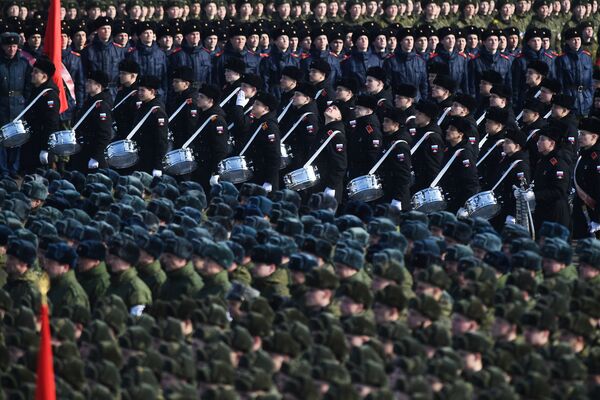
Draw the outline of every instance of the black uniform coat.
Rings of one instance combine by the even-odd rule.
[[[383,139],[379,119],[375,113],[369,115],[358,118],[355,120],[351,120],[349,124],[351,128],[347,136],[348,144],[348,156],[350,161],[348,167],[349,180],[366,174],[381,156],[381,149],[383,146]]]
[[[583,209],[587,211],[589,222],[600,223],[600,142],[587,149],[581,148],[579,154],[581,158],[575,171],[575,177],[578,185],[593,201],[588,201],[586,205],[577,192],[573,203],[573,239],[579,239],[592,236],[589,232],[589,224],[584,214]]]
[[[453,147],[448,146],[444,152],[444,158],[442,164],[442,169],[458,149],[464,149],[455,159],[440,181],[439,186],[441,186],[445,194],[447,203],[447,211],[456,213],[460,207],[463,207],[466,200],[479,192],[479,186],[475,155],[471,145],[466,138]]]
[[[104,168],[108,165],[105,160],[104,151],[106,147],[110,142],[112,134],[112,116],[111,112],[112,104],[112,96],[108,90],[104,90],[98,94],[86,100],[79,110],[77,114],[76,120],[79,120],[96,101],[101,100],[87,116],[78,128],[76,132],[78,143],[83,146],[80,152],[71,157],[69,164],[69,168],[80,171],[88,171],[88,162],[92,158],[98,162],[100,168]]]
[[[133,127],[139,101],[136,94],[130,96],[122,103],[118,105],[130,92],[138,88],[137,83],[135,83],[129,87],[121,87],[117,92],[114,102],[114,106],[118,106],[113,112],[113,118],[116,125],[117,132],[119,136],[126,136],[131,131]]]
[[[254,174],[252,182],[262,185],[266,183],[272,184],[272,191],[278,190],[279,184],[279,169],[281,160],[280,143],[280,131],[274,113],[270,112],[258,118],[244,114],[244,109],[240,106],[234,106],[232,114],[232,120],[235,124],[236,130],[236,151],[241,150],[250,139],[256,130],[260,127],[260,131],[244,155],[253,162],[254,170]]]
[[[316,139],[319,128],[319,117],[316,102],[313,101],[299,108],[292,106],[290,108],[279,124],[282,139],[304,113],[311,112],[312,114],[305,116],[288,137],[284,143],[290,146],[292,151],[293,157],[289,170],[294,170],[300,168],[308,159],[312,154],[309,150]]]
[[[398,143],[387,157],[377,172],[383,177],[383,187],[385,195],[387,201],[396,200],[400,201],[402,206],[402,211],[409,210],[411,206],[410,197],[411,167],[410,142],[410,138],[400,130],[389,134],[383,133],[384,148],[387,151],[396,140],[403,140],[407,143]]]
[[[159,99],[155,98],[154,99],[140,105],[135,115],[134,126],[141,120],[152,107],[159,106],[160,108],[153,111],[147,120],[143,124],[132,139],[137,143],[138,149],[139,161],[133,168],[150,173],[154,170],[162,170],[162,160],[167,151],[168,143],[168,118],[163,104]],[[123,140],[128,133],[119,137]]]
[[[493,135],[488,134],[487,139],[479,150],[478,161],[482,159],[492,148],[491,152],[480,164],[477,168],[479,173],[481,188],[487,188],[493,186],[496,182],[494,179],[496,175],[495,173],[498,165],[503,156],[502,149],[502,144],[495,146],[498,140],[506,139],[506,132],[504,129]]]
[[[166,111],[169,117],[185,102],[187,103],[172,120],[169,124],[170,131],[172,132],[173,138],[173,149],[179,149],[195,131],[200,111],[192,99],[195,90],[191,87],[180,93],[172,93],[166,106]]]
[[[541,117],[533,123],[527,125],[523,125],[521,129],[526,135],[529,139],[527,141],[526,146],[529,157],[531,171],[531,175],[534,175],[536,166],[539,159],[541,155],[540,154],[537,147],[537,142],[539,138],[539,130],[544,127],[548,125],[548,121]]]
[[[423,127],[415,128],[415,133],[412,137],[413,143],[413,148],[419,140],[428,132],[433,132],[419,147],[412,156],[412,164],[414,175],[414,182],[410,192],[414,193],[428,187],[441,168],[445,147],[442,133],[439,126],[433,122]],[[409,134],[413,131],[409,129]]]
[[[21,169],[27,173],[34,172],[36,168],[41,166],[39,155],[42,150],[48,150],[48,140],[50,134],[60,130],[60,121],[59,117],[60,103],[58,92],[58,87],[50,80],[36,88],[33,87],[27,104],[30,104],[37,95],[45,89],[49,88],[53,89],[44,94],[28,111],[24,117],[28,124],[31,130],[31,136],[28,142],[21,147]]]
[[[570,184],[571,172],[567,161],[560,157],[560,150],[555,150],[547,155],[541,155],[535,170],[534,179],[534,191],[536,203],[534,215],[534,225],[537,232],[544,221],[557,222],[569,228],[570,224],[570,210],[568,202],[568,197]]]
[[[212,107],[205,111],[201,111],[201,113],[197,119],[197,125],[192,131],[191,136],[210,116],[215,115],[202,131],[190,145],[194,150],[199,167],[194,174],[194,178],[206,188],[209,188],[209,180],[212,174],[217,172],[217,166],[220,161],[228,156],[230,151],[229,144],[229,132],[227,128],[227,122],[225,118],[225,113],[218,105]]]
[[[315,192],[323,191],[327,187],[335,190],[335,197],[338,203],[342,201],[344,188],[344,177],[346,172],[348,161],[348,157],[345,130],[345,124],[341,121],[335,121],[327,124],[320,128],[315,141],[313,141],[309,150],[312,155],[333,132],[340,131],[328,144],[319,155],[313,164],[316,165],[320,176],[319,184],[315,188]]]

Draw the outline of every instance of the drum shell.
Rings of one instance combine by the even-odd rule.
[[[446,210],[447,204],[441,188],[439,187],[430,187],[417,192],[412,196],[411,202],[414,210],[419,211],[426,213],[429,213]]]
[[[108,164],[112,167],[121,169],[130,167],[134,165],[138,162],[139,158],[138,150],[136,142],[129,140],[120,140],[109,144],[105,150],[105,157]]]
[[[246,182],[252,178],[253,174],[251,162],[247,162],[244,156],[233,156],[220,161],[217,168],[221,179],[236,184]]]
[[[488,220],[496,216],[500,212],[501,208],[493,192],[491,191],[484,191],[469,198],[465,203],[464,207],[471,218],[479,217]]]
[[[184,149],[178,149],[168,152],[163,159],[163,168],[167,174],[174,175],[182,175],[190,173],[197,169],[198,165],[192,150],[188,148]]]
[[[371,174],[372,175],[365,175],[352,179],[347,186],[348,195],[351,200],[366,202],[374,201],[382,197],[384,193],[379,177]]]
[[[81,151],[81,145],[77,143],[76,133],[72,130],[64,130],[52,133],[49,138],[48,145],[49,150],[55,154],[59,156],[68,156],[73,155]]]
[[[0,129],[0,140],[3,146],[9,148],[19,147],[24,144],[29,140],[30,136],[30,130],[26,122],[21,120],[17,120],[4,125]]]
[[[314,186],[318,183],[320,179],[320,175],[316,166],[308,165],[310,166],[305,167],[292,171],[284,176],[283,180],[287,188],[291,190],[300,191]]]

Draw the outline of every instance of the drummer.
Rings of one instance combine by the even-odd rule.
[[[195,99],[195,104],[199,109],[200,113],[197,119],[197,125],[189,132],[188,137],[196,131],[209,117],[211,119],[200,134],[191,145],[194,150],[199,167],[193,172],[193,179],[201,184],[207,193],[210,191],[209,180],[213,174],[217,174],[217,166],[220,161],[228,156],[230,152],[229,139],[229,132],[227,128],[227,122],[225,118],[225,113],[219,104],[221,97],[221,92],[217,86],[208,84],[203,84],[199,89]],[[210,117],[215,114],[217,117]]]
[[[409,146],[410,135],[401,128],[404,117],[404,115],[387,106],[383,112],[383,122],[382,126],[383,134],[383,151],[387,151],[394,142],[398,140],[404,141],[397,144],[381,166],[381,174],[383,177],[383,185],[386,201],[390,201],[391,205],[402,211],[407,211],[411,209],[410,196],[411,166],[410,144]]]
[[[178,150],[182,146],[195,129],[198,122],[198,109],[196,105],[191,103],[196,91],[192,86],[194,82],[194,71],[189,67],[184,66],[175,68],[171,76],[171,84],[173,88],[173,95],[169,96],[167,107],[167,114],[171,116],[181,107],[183,103],[186,103],[169,124],[173,137],[173,148]]]
[[[446,132],[446,141],[448,147],[441,165],[443,169],[456,152],[462,149],[462,151],[454,160],[442,178],[439,183],[443,190],[447,201],[447,211],[455,213],[463,206],[467,199],[479,192],[479,185],[475,155],[472,147],[465,134],[470,129],[470,125],[465,119],[458,117],[451,117],[448,128]]]
[[[116,124],[117,131],[126,136],[133,128],[135,115],[138,107],[139,101],[136,95],[130,93],[138,89],[138,76],[140,72],[140,67],[136,62],[130,59],[124,59],[119,64],[119,78],[120,86],[117,92],[114,103],[113,118]]]
[[[494,172],[495,168],[502,157],[502,146],[496,143],[500,140],[504,140],[506,135],[506,125],[509,117],[506,109],[495,107],[491,107],[487,112],[484,126],[485,130],[485,135],[480,143],[481,147],[479,150],[478,159],[480,163],[478,167],[480,178],[480,183],[483,188],[488,187],[493,185]]]
[[[236,150],[241,150],[245,142],[244,139],[244,128],[238,129],[239,125],[233,121],[238,117],[235,115],[240,114],[243,119],[247,121],[251,119],[252,106],[255,96],[263,85],[263,82],[260,76],[252,74],[244,74],[240,80],[240,85],[241,89],[234,98],[234,106],[227,110],[227,119],[230,123],[234,122],[231,133],[234,139]],[[239,109],[241,106],[241,113],[239,113]]]
[[[377,98],[369,95],[359,95],[357,99],[356,106],[354,110],[355,118],[349,121],[348,143],[349,149],[348,153],[350,162],[348,166],[348,170],[349,180],[366,174],[379,158],[382,145],[382,134],[379,119],[375,113],[378,109]]]
[[[85,85],[87,99],[80,108],[76,120],[82,119],[84,115],[92,106],[93,109],[83,120],[76,132],[77,141],[82,147],[80,152],[72,156],[68,164],[68,169],[73,170],[92,172],[99,168],[106,168],[107,166],[104,155],[104,151],[106,147],[110,142],[112,133],[112,116],[111,112],[112,104],[112,97],[109,91],[107,90],[109,81],[108,75],[102,71],[92,71],[88,75]]]
[[[31,130],[31,136],[28,142],[21,147],[21,169],[23,173],[28,174],[34,173],[36,169],[42,166],[47,166],[51,160],[48,150],[48,140],[50,134],[60,129],[60,121],[59,117],[60,103],[57,87],[51,79],[56,70],[54,64],[49,60],[45,58],[41,58],[33,65],[33,69],[31,74],[32,90],[27,104],[31,103],[44,89],[51,89],[42,96],[28,111],[24,117]]]
[[[528,185],[531,181],[529,158],[526,149],[526,135],[520,130],[507,130],[505,140],[502,144],[502,151],[504,155],[497,164],[489,165],[493,172],[493,176],[488,186],[483,188],[485,190],[491,190],[506,172],[512,163],[518,160],[521,160],[509,173],[499,186],[493,191],[500,204],[501,210],[499,214],[494,218],[490,220],[493,227],[500,231],[506,223],[515,223],[516,209],[516,200],[513,191],[513,186],[520,187]]]
[[[409,129],[409,133],[412,137],[413,147],[429,132],[432,132],[427,138],[423,140],[412,156],[412,165],[414,169],[414,182],[411,188],[412,194],[427,187],[438,173],[441,167],[445,146],[440,127],[436,124],[439,111],[438,107],[434,103],[421,100],[415,107],[415,124],[416,128],[413,136],[413,130]]]

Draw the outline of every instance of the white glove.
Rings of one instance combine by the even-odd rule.
[[[219,182],[219,175],[214,175],[210,177],[209,183],[212,187],[213,186],[217,185]]]
[[[516,224],[516,219],[515,217],[511,215],[507,215],[505,221],[505,225],[508,224]]]
[[[464,207],[461,207],[457,212],[457,217],[460,218],[465,219],[469,217],[469,215],[467,211]]]
[[[391,206],[396,208],[400,211],[402,211],[402,205],[401,201],[399,201],[395,199],[394,198],[391,202]]]
[[[336,191],[334,189],[327,187],[326,187],[323,192],[326,195],[331,197],[335,197]]]
[[[600,223],[599,223],[592,221],[590,223],[590,228],[589,232],[592,233],[596,233],[594,232],[600,231]]]
[[[99,162],[96,160],[92,158],[91,158],[88,163],[88,169],[95,169],[99,167]]]
[[[162,175],[162,171],[160,170],[156,170],[156,169],[152,171],[152,176],[155,177],[161,177]]]
[[[268,192],[266,193],[268,193],[272,191],[272,185],[270,183],[266,182],[261,186]]]
[[[48,152],[44,150],[42,150],[39,155],[39,159],[41,163],[41,164],[46,165],[48,164]]]
[[[524,193],[524,200],[530,202],[534,200],[535,200],[535,195],[533,191],[531,190],[529,190]]]
[[[240,91],[238,91],[236,98],[236,105],[244,107],[247,103],[248,103],[249,99],[246,99],[245,94],[241,89]]]
[[[133,306],[130,310],[130,315],[138,317],[141,316],[145,308],[145,305],[135,305],[137,306]]]

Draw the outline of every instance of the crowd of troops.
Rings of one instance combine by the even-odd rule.
[[[6,1],[0,25],[0,127],[20,118],[31,136],[20,148],[0,148],[0,285],[0,385],[6,398],[33,397],[41,274],[49,275],[55,364],[59,398],[295,398],[299,399],[484,398],[593,398],[600,394],[600,352],[596,346],[600,317],[600,210],[600,73],[595,69],[597,2],[462,1],[303,2],[133,2],[63,2],[62,65],[55,65],[44,56],[44,10],[34,4]],[[350,180],[370,174],[375,164],[385,195],[371,204],[353,200],[346,189]],[[132,168],[109,169],[106,148],[134,131],[139,159]],[[189,146],[199,167],[190,174],[171,176],[165,172],[165,153]],[[470,216],[464,202],[484,191],[493,191],[501,211],[488,221]],[[222,160],[243,153],[252,164],[253,176],[247,183],[232,185],[223,173]],[[413,196],[433,186],[442,188],[448,209],[428,215],[413,209]],[[312,162],[320,174],[317,184],[300,192],[287,189],[285,175]],[[82,151],[67,157],[53,153],[50,134],[73,127]],[[54,75],[61,75],[69,106],[63,114]],[[532,217],[523,225],[523,205]]]

